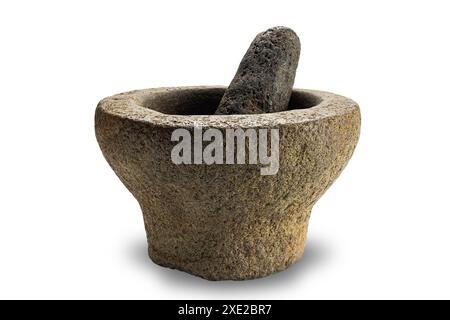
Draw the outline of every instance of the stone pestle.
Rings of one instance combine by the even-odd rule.
[[[294,31],[285,27],[274,27],[257,35],[244,56],[233,79],[221,100],[219,105],[215,113],[216,115],[237,114],[252,114],[278,112],[287,110],[293,86],[301,48],[300,42],[298,37]]]

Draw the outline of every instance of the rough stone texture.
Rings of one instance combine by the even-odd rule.
[[[216,114],[254,114],[283,111],[287,109],[293,86],[300,53],[300,42],[295,32],[288,28],[284,27],[275,27],[261,33],[254,39],[242,60],[235,76],[225,93],[216,111]]]
[[[212,115],[225,91],[225,87],[186,87],[149,89],[120,94],[102,100],[96,109],[95,122],[97,140],[106,159],[120,179],[140,203],[143,213],[151,260],[161,265],[185,271],[210,280],[239,280],[261,277],[285,269],[303,255],[311,208],[342,171],[352,154],[359,136],[360,126],[360,114],[358,105],[350,99],[329,93],[309,90],[293,90],[290,111],[252,115]],[[276,175],[262,176],[257,165],[176,165],[171,162],[171,151],[175,143],[171,141],[171,132],[178,127],[192,131],[198,125],[224,130],[228,128],[278,128],[280,136],[280,169]]]

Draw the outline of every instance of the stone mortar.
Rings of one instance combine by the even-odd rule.
[[[225,91],[226,87],[178,87],[140,90],[119,94],[103,99],[97,106],[95,117],[96,138],[107,161],[123,183],[139,202],[143,212],[149,255],[153,261],[160,265],[185,271],[210,280],[240,280],[262,277],[285,269],[301,257],[304,251],[311,208],[344,169],[356,146],[360,129],[360,113],[358,105],[350,99],[330,93],[310,90],[293,90],[289,110],[275,113],[243,115],[213,115]],[[175,165],[171,160],[171,151],[175,143],[170,140],[173,129],[184,128],[192,132],[195,126],[224,130],[228,128],[279,128],[279,170],[277,174],[265,176],[260,174],[259,165]]]

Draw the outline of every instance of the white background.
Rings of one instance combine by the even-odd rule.
[[[162,1],[158,3],[147,1],[19,1],[1,1],[0,15],[0,298],[198,298],[273,299],[322,298],[450,298],[449,118],[450,28],[448,1],[235,1]],[[355,154],[343,174],[313,209],[306,252],[303,259],[286,271],[263,279],[241,282],[211,282],[153,264],[147,257],[145,233],[139,206],[103,159],[94,135],[94,112],[97,102],[105,96],[133,89],[164,86],[228,84],[249,44],[257,33],[276,25],[289,26],[300,35],[302,50],[295,87],[330,91],[350,97],[359,102],[362,113],[362,132]]]

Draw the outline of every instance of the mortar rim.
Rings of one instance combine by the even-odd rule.
[[[179,87],[165,87],[142,89],[125,92],[110,96],[101,100],[97,107],[97,112],[102,112],[109,115],[133,121],[145,123],[160,127],[199,127],[197,126],[220,128],[239,128],[272,127],[300,124],[348,114],[359,111],[359,105],[354,101],[346,97],[329,92],[309,89],[293,89],[294,92],[313,95],[318,101],[316,105],[303,109],[294,109],[273,113],[234,115],[180,115],[163,113],[145,106],[149,100],[158,96],[184,90],[225,90],[226,86],[181,86]]]

